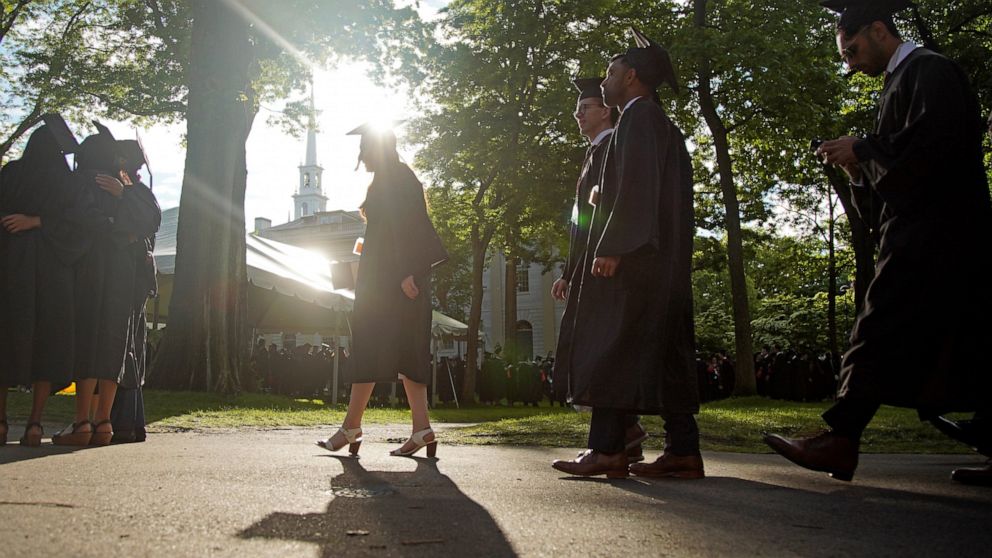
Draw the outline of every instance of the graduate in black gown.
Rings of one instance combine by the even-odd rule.
[[[589,273],[582,277],[569,355],[558,354],[560,372],[568,377],[571,403],[592,407],[588,451],[571,461],[556,461],[552,466],[569,474],[626,477],[629,465],[624,436],[634,414],[659,414],[665,419],[666,439],[665,451],[655,463],[630,465],[630,472],[647,476],[698,478],[704,475],[694,414],[698,412],[699,402],[695,370],[691,280],[691,258],[694,232],[692,170],[683,135],[663,110],[655,90],[664,83],[678,89],[670,59],[663,48],[634,30],[638,46],[612,59],[602,86],[604,104],[622,109],[606,155],[585,258]]]
[[[818,152],[827,163],[842,166],[856,187],[872,189],[881,200],[881,239],[875,273],[851,336],[851,348],[843,357],[838,401],[822,416],[831,430],[812,438],[792,439],[766,434],[766,442],[776,451],[805,468],[831,473],[834,478],[850,481],[857,466],[861,434],[881,404],[915,408],[924,420],[949,411],[988,411],[992,402],[992,373],[970,361],[971,349],[992,339],[992,291],[987,286],[986,262],[992,242],[992,209],[981,149],[983,127],[978,102],[962,69],[951,59],[901,39],[891,14],[910,5],[907,1],[824,0],[820,3],[841,12],[836,32],[841,56],[852,70],[885,77],[875,128],[866,138],[844,137],[823,143]],[[989,468],[954,474],[990,479]]]
[[[43,434],[40,422],[44,406],[51,392],[69,386],[72,377],[74,342],[73,315],[73,265],[86,248],[85,236],[74,223],[84,203],[70,179],[70,170],[63,154],[74,151],[76,141],[58,115],[45,115],[46,122],[31,134],[21,158],[7,164],[0,172],[0,446],[7,439],[6,403],[8,387],[15,385],[32,386],[34,395],[32,408],[22,445],[39,446]]]
[[[569,249],[561,277],[555,281],[552,287],[552,295],[555,299],[567,301],[562,318],[559,337],[555,353],[560,357],[554,369],[555,378],[552,382],[555,392],[550,398],[554,400],[566,400],[568,392],[568,375],[564,373],[568,368],[579,288],[584,279],[590,277],[591,269],[585,258],[591,223],[596,200],[591,197],[599,195],[598,184],[600,180],[608,146],[620,113],[618,107],[608,107],[604,104],[600,85],[603,81],[603,77],[577,79],[573,82],[579,93],[574,117],[581,133],[590,143],[583,161],[576,187],[576,193],[572,214]],[[648,437],[639,422],[637,415],[625,415],[625,447],[630,462],[643,461],[642,442]]]
[[[108,445],[112,439],[113,431],[110,415],[118,385],[123,380],[135,300],[135,282],[140,270],[135,254],[136,248],[145,246],[145,239],[158,231],[162,213],[149,188],[133,182],[127,172],[127,163],[118,143],[106,128],[99,126],[101,132],[85,139],[79,147],[74,181],[88,196],[93,217],[87,225],[92,236],[89,248],[76,265],[75,274],[76,305],[75,328],[77,347],[75,356],[76,408],[74,424],[53,437],[53,443],[64,445]],[[99,398],[91,419],[91,405],[98,388]]]
[[[430,276],[433,267],[445,261],[448,256],[428,216],[423,187],[411,169],[399,159],[394,132],[363,125],[349,133],[361,136],[359,159],[374,176],[361,209],[367,223],[356,282],[355,301],[350,319],[351,335],[351,357],[345,375],[346,383],[352,383],[349,407],[342,427],[328,439],[316,443],[334,452],[349,444],[352,455],[358,452],[361,440],[361,419],[376,382],[395,382],[401,378],[411,409],[413,426],[411,439],[390,454],[408,456],[426,446],[430,457],[436,453],[437,442],[429,422],[427,406],[427,385],[431,376],[430,342],[432,315]]]
[[[111,412],[113,432],[112,443],[142,442],[146,439],[144,405],[142,387],[145,381],[147,366],[147,333],[145,306],[148,299],[157,296],[156,268],[153,256],[155,236],[151,235],[129,245],[136,268],[123,374],[116,394]],[[118,146],[124,161],[125,170],[134,188],[148,189],[143,195],[155,199],[150,187],[141,182],[140,168],[147,165],[146,154],[137,140],[118,140]]]

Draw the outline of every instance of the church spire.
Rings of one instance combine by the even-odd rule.
[[[309,117],[307,131],[307,138],[305,166],[317,166],[316,155],[316,115],[314,97],[314,88],[312,78],[310,81],[310,96]]]
[[[322,180],[322,167],[317,163],[316,150],[316,113],[314,97],[314,88],[312,78],[310,84],[310,106],[307,130],[306,156],[305,163],[299,166],[300,178],[298,190],[293,196],[295,209],[295,219],[310,216],[326,210],[326,203],[328,198],[324,195]]]

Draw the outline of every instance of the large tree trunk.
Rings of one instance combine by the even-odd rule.
[[[177,240],[176,272],[168,326],[152,377],[156,385],[174,389],[206,390],[231,393],[239,391],[242,369],[247,361],[249,337],[246,322],[246,263],[244,208],[246,181],[245,145],[254,115],[251,82],[255,67],[247,24],[222,2],[195,0],[192,4],[193,21],[187,121],[188,145],[180,204]]]
[[[729,271],[730,275],[736,351],[736,382],[734,395],[753,395],[757,393],[754,371],[754,356],[752,348],[752,330],[744,262],[739,203],[735,185],[727,131],[717,111],[711,88],[711,72],[709,60],[700,60],[698,94],[701,111],[713,137],[726,216],[725,223],[727,235]],[[706,0],[695,0],[695,25],[700,28],[706,25]]]

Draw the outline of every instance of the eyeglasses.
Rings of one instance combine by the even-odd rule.
[[[601,104],[592,103],[588,104],[580,104],[576,109],[574,114],[577,116],[585,113],[591,109],[601,109],[606,108]]]
[[[856,42],[858,36],[862,34],[869,27],[866,26],[859,29],[851,38],[851,44],[841,50],[841,56],[844,61],[849,61],[859,53],[859,46]]]

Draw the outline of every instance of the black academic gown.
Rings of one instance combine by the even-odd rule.
[[[849,350],[843,359],[841,395],[919,409],[925,415],[954,411],[970,411],[990,404],[990,372],[973,361],[974,348],[985,346],[992,337],[992,291],[988,285],[987,259],[992,247],[992,212],[981,150],[983,127],[976,99],[961,68],[946,57],[921,48],[912,52],[890,75],[881,96],[875,132],[854,146],[868,185],[884,203],[881,212],[881,238],[874,278],[868,288],[863,310],[856,319]]]
[[[0,173],[0,215],[21,214],[41,217],[42,227],[13,235],[0,226],[0,385],[28,385],[37,381],[50,381],[55,389],[61,389],[72,381],[73,357],[75,345],[73,319],[74,302],[73,265],[85,251],[87,236],[75,220],[82,213],[81,205],[85,204],[66,172],[49,172],[25,164],[22,159],[7,164]]]
[[[590,268],[596,256],[621,256],[621,261],[614,278],[584,276],[580,285],[570,359],[562,371],[568,375],[571,400],[575,404],[649,414],[689,414],[698,412],[699,405],[694,363],[694,331],[690,274],[693,237],[692,167],[682,134],[656,102],[643,97],[624,111],[611,140],[604,165],[599,203],[595,210],[583,268]]]
[[[445,261],[448,256],[428,216],[423,188],[411,169],[404,164],[397,162],[374,174],[363,208],[368,222],[357,276],[354,307],[349,321],[352,336],[351,357],[345,374],[347,383],[396,382],[399,373],[418,383],[429,383],[431,375],[430,345],[432,316],[430,273],[433,267]],[[413,301],[406,297],[400,286],[404,278],[413,275],[420,294]]]
[[[143,276],[143,269],[136,252],[144,252],[146,239],[157,232],[161,219],[161,211],[156,199],[148,187],[140,183],[126,188],[119,199],[100,189],[94,182],[94,171],[77,171],[77,181],[90,193],[93,205],[105,223],[96,229],[90,248],[76,266],[76,332],[78,342],[75,375],[76,379],[92,378],[110,380],[135,388],[138,380],[136,373],[129,374],[126,365],[129,349],[136,351],[137,341],[134,334],[137,301],[136,281]]]
[[[585,264],[585,255],[594,206],[590,202],[590,192],[599,182],[611,135],[607,136],[598,144],[588,148],[577,183],[574,209],[572,214],[575,220],[571,225],[569,251],[563,269],[562,277],[570,283],[564,312],[562,318],[556,351],[558,362],[568,362],[571,350],[576,308],[581,283],[590,270]],[[559,372],[566,370],[567,364],[556,365],[553,371],[554,377],[553,385],[558,399],[564,398],[568,388],[568,376]]]

